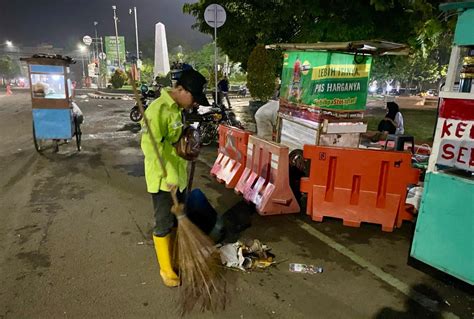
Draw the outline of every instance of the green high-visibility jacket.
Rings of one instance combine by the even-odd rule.
[[[187,187],[187,164],[186,160],[177,155],[176,151],[173,145],[179,140],[182,132],[183,126],[181,110],[166,90],[161,90],[161,96],[150,104],[145,112],[149,125],[147,128],[142,119],[142,130],[141,147],[144,154],[145,177],[147,185],[147,191],[150,193],[157,193],[160,191],[170,191],[170,185],[176,185],[181,192]],[[151,139],[150,130],[154,138],[163,161],[166,168],[167,176],[164,178],[163,169],[157,157]]]

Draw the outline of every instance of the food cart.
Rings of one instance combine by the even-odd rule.
[[[440,4],[440,9],[444,11],[458,11],[458,17],[445,87],[440,94],[439,112],[432,151],[426,175],[423,195],[411,250],[411,256],[427,264],[462,280],[470,284],[474,284],[474,86],[472,82],[474,75],[474,3],[470,2]]]
[[[367,97],[372,55],[393,54],[406,55],[409,49],[405,45],[383,41],[357,41],[353,42],[302,44],[285,44],[267,45],[266,49],[284,49],[284,56],[277,128],[277,144],[233,127],[223,126],[219,127],[219,145],[218,156],[211,170],[211,174],[228,187],[243,195],[244,199],[255,204],[258,213],[266,215],[297,213],[301,210],[295,192],[307,193],[306,212],[315,221],[322,221],[325,216],[342,219],[344,225],[358,227],[363,222],[380,224],[383,231],[391,231],[405,220],[413,220],[413,215],[405,205],[408,184],[418,184],[419,171],[411,166],[411,153],[376,150],[359,149],[360,134],[366,132],[367,126],[363,118]],[[309,171],[305,165],[302,158],[310,161]],[[302,169],[307,177],[301,178]]]
[[[279,119],[277,127],[277,141],[288,146],[291,150],[302,149],[305,144],[347,147],[359,147],[360,134],[367,132],[367,126],[363,120],[366,104],[372,59],[372,55],[408,55],[408,49],[406,45],[384,41],[355,41],[351,42],[325,42],[309,44],[279,44],[267,45],[266,49],[285,49],[284,56],[280,94],[280,100]]]
[[[67,141],[75,137],[77,150],[80,151],[81,147],[81,135],[80,124],[73,112],[73,103],[71,99],[73,95],[71,82],[69,78],[70,69],[69,65],[75,63],[70,57],[65,57],[58,55],[35,55],[29,58],[21,58],[21,61],[25,61],[28,67],[32,105],[33,131],[33,138],[35,147],[38,152],[41,152],[48,147],[48,140],[50,141],[49,146],[53,147],[55,151],[58,151],[58,146],[60,141]]]

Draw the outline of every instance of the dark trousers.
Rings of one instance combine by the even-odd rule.
[[[220,100],[221,100],[220,102],[222,103],[223,101],[224,96],[226,100],[229,108],[231,107],[231,105],[229,97],[229,93],[227,92],[221,92],[222,94],[222,96]]]
[[[152,193],[152,198],[154,210],[155,224],[153,232],[154,236],[163,237],[167,235],[171,232],[172,228],[177,225],[176,216],[171,212],[171,208],[173,205],[172,197],[170,192],[161,191],[157,193]],[[186,196],[186,191],[181,192],[177,191],[177,197],[179,202],[184,203]]]

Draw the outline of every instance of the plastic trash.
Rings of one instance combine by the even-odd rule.
[[[323,272],[323,268],[318,266],[310,265],[306,264],[294,263],[290,263],[289,266],[289,271],[292,272],[300,273],[313,274],[321,273]]]
[[[421,201],[423,192],[423,187],[422,187],[416,186],[418,187],[413,187],[408,190],[406,201],[407,204],[411,204],[415,207],[416,211],[418,211],[420,206]]]

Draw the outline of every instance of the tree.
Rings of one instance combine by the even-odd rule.
[[[447,67],[449,60],[453,37],[454,19],[446,21],[441,21],[437,19],[433,19],[426,22],[423,30],[418,36],[416,45],[413,47],[412,52],[409,57],[391,56],[374,57],[371,75],[371,80],[384,81],[396,80],[401,82],[402,87],[413,87],[415,84],[420,90],[427,85],[432,85],[436,82],[438,87],[446,74]]]
[[[113,88],[117,89],[123,87],[127,79],[127,77],[126,73],[122,70],[117,68],[112,76],[110,81],[113,87]]]
[[[214,65],[214,46],[212,42],[203,46],[199,51],[189,52],[185,53],[185,61],[193,66],[197,70],[205,68],[209,70],[210,73],[213,73]],[[219,47],[218,54],[217,63],[221,65],[225,63],[225,56]]]
[[[284,43],[328,41],[344,41],[379,38],[397,42],[407,42],[412,46],[416,46],[420,32],[424,28],[427,21],[438,14],[437,6],[442,1],[424,0],[361,0],[348,1],[338,0],[295,0],[291,1],[277,0],[201,0],[195,3],[188,3],[183,6],[183,11],[196,17],[197,21],[194,27],[204,33],[213,34],[213,29],[207,25],[204,19],[205,8],[212,3],[218,3],[226,9],[227,15],[226,23],[219,29],[217,43],[229,56],[232,61],[241,61],[244,69],[251,51],[257,43],[269,44],[274,43]]]
[[[142,62],[142,66],[140,70],[141,78],[142,82],[149,83],[150,83],[153,81],[154,73],[154,69],[153,71],[154,64],[152,60],[150,59],[144,59]]]
[[[254,49],[250,55],[248,63],[247,86],[252,97],[264,102],[265,102],[275,93],[275,83],[274,66],[271,58],[263,45],[259,44]]]
[[[20,69],[18,64],[13,61],[11,57],[7,56],[2,56],[4,57],[0,57],[0,74],[4,80],[8,80],[13,78],[18,75],[20,75]]]

